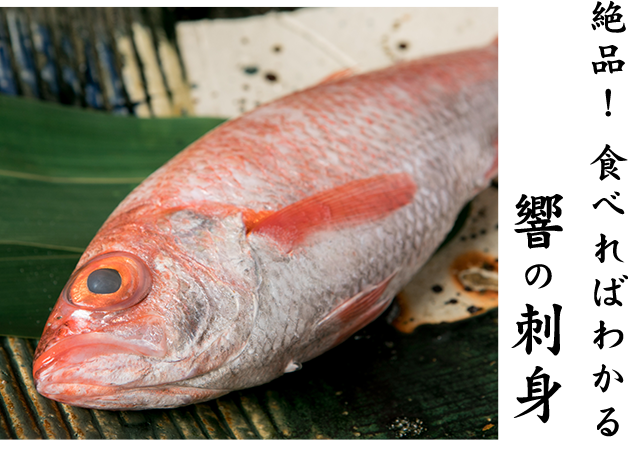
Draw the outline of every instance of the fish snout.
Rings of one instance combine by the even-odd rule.
[[[39,341],[34,356],[35,359],[43,352],[62,339],[71,336],[81,333],[86,330],[86,321],[81,321],[76,317],[71,318],[77,309],[70,304],[66,303],[62,297],[58,301],[49,317],[44,331]]]
[[[106,253],[92,259],[74,272],[65,286],[49,318],[35,354],[36,357],[62,339],[75,335],[101,330],[101,325],[104,325],[105,316],[131,307],[141,302],[150,292],[152,280],[149,268],[140,258],[130,253],[117,251]]]
[[[48,339],[42,339],[35,356],[33,367],[33,374],[38,392],[47,397],[67,403],[82,405],[87,396],[94,394],[102,395],[110,391],[142,385],[153,378],[148,376],[154,362],[165,358],[167,354],[166,336],[159,323],[143,320],[135,324],[129,323],[117,331],[107,332],[88,332],[74,335],[64,324],[58,330],[51,333]]]
[[[149,333],[144,338],[132,339],[121,339],[110,333],[94,332],[70,336],[60,340],[46,349],[35,358],[33,374],[37,391],[45,397],[74,406],[114,410],[120,410],[176,407],[181,405],[208,400],[226,394],[229,390],[192,387],[168,379],[177,367],[171,362],[165,362],[167,348],[163,337],[158,333]]]

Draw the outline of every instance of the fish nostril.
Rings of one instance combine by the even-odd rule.
[[[101,268],[92,272],[87,279],[87,287],[92,293],[99,294],[109,294],[114,293],[120,289],[122,281],[120,274],[116,270],[108,268]]]

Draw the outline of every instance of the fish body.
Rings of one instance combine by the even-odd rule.
[[[302,363],[333,347],[377,317],[431,255],[449,231],[463,205],[484,187],[497,168],[498,86],[498,42],[487,47],[403,63],[375,72],[329,81],[258,108],[209,132],[145,180],[115,209],[86,250],[52,312],[34,357],[34,376],[39,393],[62,402],[92,408],[119,409],[167,408],[208,400],[231,391],[258,385],[299,368]]]

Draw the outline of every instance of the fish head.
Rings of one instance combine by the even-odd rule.
[[[206,400],[229,392],[224,389],[190,387],[182,382],[218,368],[241,351],[250,334],[255,313],[255,285],[254,264],[248,249],[241,218],[234,216],[212,218],[187,210],[165,212],[143,227],[138,223],[117,224],[113,227],[103,227],[86,251],[62,292],[49,318],[35,354],[33,373],[38,393],[55,400],[84,407],[114,409],[164,408]]]

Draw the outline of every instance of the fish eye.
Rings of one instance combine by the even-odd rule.
[[[87,278],[87,287],[92,293],[99,294],[108,294],[115,293],[121,286],[122,280],[118,271],[110,268],[102,268],[93,271]]]
[[[138,303],[144,299],[150,291],[152,282],[151,273],[145,263],[135,255],[125,252],[118,251],[103,254],[92,259],[74,272],[62,293],[62,297],[70,304],[87,310],[110,311],[125,309]]]

